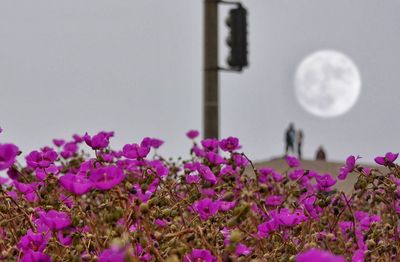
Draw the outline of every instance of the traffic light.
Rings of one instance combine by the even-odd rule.
[[[248,61],[247,57],[248,53],[247,48],[247,10],[240,4],[238,4],[237,8],[231,9],[226,23],[230,30],[230,34],[227,40],[227,43],[230,48],[230,54],[227,60],[228,65],[232,68],[241,71],[243,67],[248,66]]]

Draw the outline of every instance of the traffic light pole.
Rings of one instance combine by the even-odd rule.
[[[242,33],[244,39],[240,40],[245,49],[239,49],[239,54],[244,51],[245,59],[235,56],[235,59],[229,64],[231,68],[220,67],[218,61],[218,4],[236,5],[238,9],[230,11],[235,13],[236,21],[240,18],[240,22],[244,21],[244,26],[246,26],[246,11],[239,2],[220,0],[204,0],[204,58],[203,101],[203,129],[204,138],[219,138],[219,71],[241,72],[244,66],[248,66],[247,59],[247,42],[246,38],[247,32]],[[244,30],[243,24],[239,23]],[[237,55],[237,50],[233,53]],[[238,26],[236,22],[236,27]]]
[[[204,73],[203,86],[204,84],[203,93],[203,118],[204,138],[219,138],[219,83],[218,70],[219,70],[218,59],[218,0],[204,0]]]

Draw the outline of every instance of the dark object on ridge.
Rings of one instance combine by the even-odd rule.
[[[294,128],[294,124],[292,123],[290,123],[288,128],[285,133],[285,155],[287,155],[289,150],[293,153],[294,153],[294,145],[296,132]]]
[[[326,161],[326,155],[325,151],[322,146],[320,146],[317,151],[316,156],[316,160],[325,161]]]

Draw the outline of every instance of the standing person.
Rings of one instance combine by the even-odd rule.
[[[320,146],[317,151],[316,154],[316,160],[325,161],[326,161],[326,154],[324,148],[321,146]]]
[[[295,135],[296,133],[294,128],[294,124],[292,123],[290,123],[288,128],[285,133],[285,140],[286,144],[285,149],[285,155],[287,155],[289,150],[293,152],[291,153],[294,153],[294,145]]]
[[[298,155],[298,157],[301,161],[302,157],[302,146],[304,135],[302,130],[298,130],[296,136],[297,149]]]

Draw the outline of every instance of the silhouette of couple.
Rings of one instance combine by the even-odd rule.
[[[299,129],[298,131],[295,130],[294,125],[293,123],[290,123],[285,133],[285,155],[286,155],[291,151],[294,155],[295,151],[295,144],[296,146],[298,159],[302,159],[302,145],[304,137],[303,131]]]

